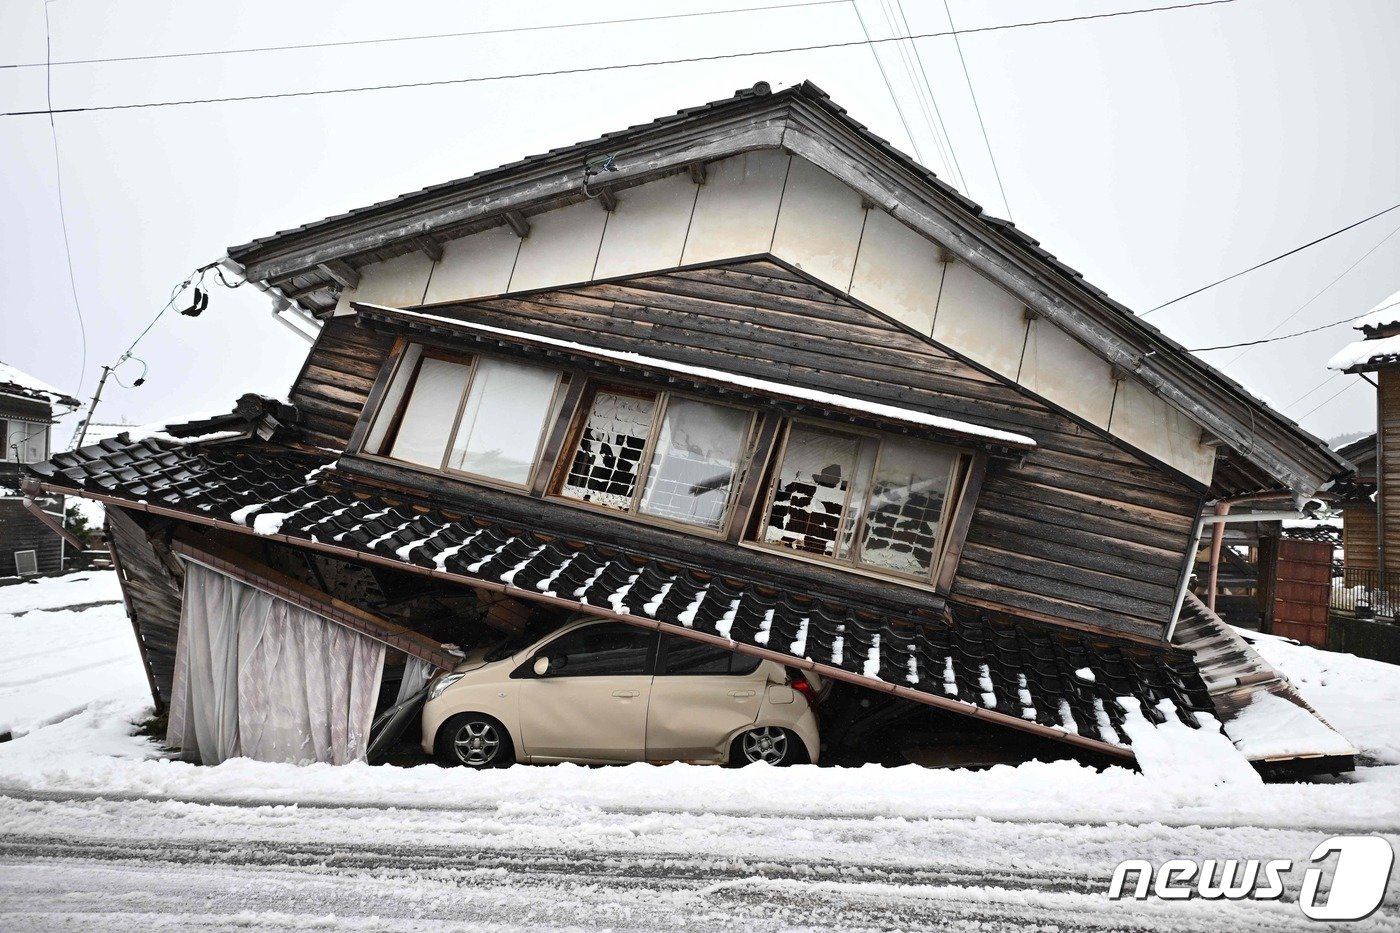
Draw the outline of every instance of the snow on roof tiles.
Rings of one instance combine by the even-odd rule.
[[[0,394],[5,394],[48,401],[53,404],[77,407],[78,400],[56,388],[0,360]]]
[[[1353,328],[1360,330],[1376,329],[1395,324],[1400,324],[1400,292],[1399,290],[1382,301],[1365,314],[1353,322]]]

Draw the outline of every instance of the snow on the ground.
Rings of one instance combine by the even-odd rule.
[[[1067,761],[978,771],[866,768],[520,767],[481,774],[435,767],[290,766],[235,759],[211,768],[174,761],[132,727],[149,714],[150,699],[130,628],[119,603],[71,609],[118,598],[112,573],[100,571],[0,589],[0,722],[14,722],[17,738],[0,745],[0,929],[94,925],[145,930],[200,918],[204,926],[262,928],[324,925],[374,929],[563,927],[780,929],[803,928],[1267,930],[1302,926],[1296,904],[1185,901],[1107,902],[1104,895],[1114,865],[1124,858],[1293,858],[1302,870],[1314,845],[1336,832],[1400,834],[1400,668],[1260,638],[1267,660],[1293,676],[1304,695],[1374,762],[1359,781],[1264,786],[1239,767],[1224,737],[1201,731],[1182,747],[1143,721],[1129,724],[1139,754],[1181,765],[1151,778],[1120,767],[1097,771]],[[1384,908],[1357,929],[1400,929],[1395,877]]]

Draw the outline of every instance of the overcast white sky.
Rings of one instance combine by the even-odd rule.
[[[1400,201],[1400,3],[1395,0],[1240,0],[1223,6],[963,36],[961,43],[1012,214],[1019,226],[1120,301],[1141,311]],[[76,289],[86,323],[87,367],[68,281],[48,120],[38,115],[0,119],[0,358],[74,394],[91,395],[100,365],[114,361],[193,268],[222,256],[226,246],[718,98],[763,79],[778,87],[810,78],[876,132],[914,151],[869,48],[855,47],[591,74],[292,99],[58,115],[56,121]],[[61,66],[51,69],[54,107],[229,96],[489,75],[848,41],[862,37],[854,6],[846,2],[656,22],[324,49]],[[53,0],[49,6],[54,60],[143,55],[540,25],[759,5],[763,0],[694,0],[668,5],[626,0],[598,4],[244,0],[219,7],[169,1]],[[1400,286],[1400,211],[1150,317],[1189,348],[1255,339],[1279,324],[1284,334],[1359,315]],[[143,388],[110,384],[96,420],[141,422],[227,408],[243,391],[285,392],[307,347],[271,319],[268,302],[250,289],[214,292],[210,309],[196,320],[167,314],[135,351],[151,367]],[[1330,376],[1323,364],[1354,332],[1343,326],[1252,350],[1206,353],[1207,357],[1324,438],[1374,426],[1374,390],[1356,376]],[[996,215],[1005,213],[952,39],[930,37],[917,45],[969,193]],[[1161,5],[1161,0],[949,0],[959,29]],[[43,0],[5,0],[0,6],[0,63],[43,62],[45,53]],[[954,183],[895,44],[880,51],[924,162]],[[44,68],[0,68],[0,112],[45,106]],[[948,29],[942,0],[904,0],[903,11],[914,34]],[[872,35],[891,36],[890,0],[858,0]],[[120,371],[127,383],[141,373],[134,361]]]

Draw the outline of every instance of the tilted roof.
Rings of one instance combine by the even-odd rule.
[[[549,210],[582,200],[583,163],[589,156],[616,154],[618,171],[608,176],[608,186],[618,190],[686,169],[690,165],[766,148],[781,148],[817,164],[905,223],[937,241],[954,256],[987,273],[1032,308],[1196,421],[1254,468],[1239,475],[1241,488],[1258,486],[1255,470],[1279,486],[1306,494],[1349,470],[1349,465],[1315,437],[1094,286],[1010,222],[985,215],[983,209],[866,128],[809,81],[772,93],[763,82],[726,98],[642,124],[231,247],[228,255],[253,280],[265,282],[317,313],[333,307],[317,289],[336,282],[326,263],[366,264],[420,248],[424,237],[447,239],[507,223],[508,215]]]
[[[536,515],[527,521],[483,500],[454,503],[376,484],[337,468],[327,457],[265,443],[185,446],[149,439],[131,444],[110,440],[56,457],[29,470],[33,485],[226,529],[268,536],[288,544],[428,575],[712,642],[945,709],[1121,757],[1130,757],[1122,701],[1136,702],[1151,721],[1163,722],[1158,703],[1170,699],[1183,723],[1198,725],[1193,711],[1211,711],[1209,697],[1189,654],[952,606],[952,618],[918,617],[774,585],[760,573],[721,575],[701,566],[618,543],[555,533]]]

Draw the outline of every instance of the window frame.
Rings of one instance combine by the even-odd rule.
[[[589,379],[572,413],[568,433],[558,455],[545,494],[546,499],[604,514],[678,530],[714,539],[725,539],[735,519],[745,477],[752,467],[761,414],[757,409],[713,400],[702,395],[604,379]],[[642,511],[641,504],[653,466],[654,455],[666,414],[672,398],[686,399],[744,413],[749,417],[737,452],[733,479],[723,515],[717,525],[712,528]],[[594,400],[599,391],[655,399],[651,429],[639,457],[636,483],[626,508],[622,509],[569,496],[563,492]]]
[[[354,455],[408,469],[455,478],[462,478],[493,487],[529,493],[542,470],[553,467],[542,462],[544,451],[554,427],[565,412],[561,409],[572,379],[581,378],[565,370],[516,359],[512,356],[456,351],[428,343],[406,341],[395,352],[385,368],[388,374],[379,397],[367,400],[365,429],[354,450]],[[516,362],[554,373],[554,384],[525,481],[518,483],[449,466],[462,425],[461,420],[477,373],[479,361],[485,358]],[[468,366],[466,377],[449,422],[443,453],[437,466],[397,458],[384,451],[395,442],[418,379],[423,360],[434,359]],[[385,401],[407,365],[413,367],[412,373],[406,376],[409,382],[391,414],[385,411]],[[366,447],[378,421],[387,414],[391,418],[377,451],[371,452]],[[405,358],[415,345],[420,351],[410,363]]]
[[[608,620],[590,620],[587,624],[548,636],[546,641],[531,650],[525,660],[512,671],[509,679],[561,680],[570,677],[584,678],[605,677],[653,677],[657,672],[660,635],[658,630],[644,629]],[[548,673],[542,676],[535,673],[533,667],[537,659],[550,654],[550,649],[562,640],[583,632],[604,626],[627,630],[642,637],[649,637],[643,673],[625,673],[567,674],[567,665],[557,673]]]
[[[977,458],[960,448],[924,439],[844,425],[835,426],[816,419],[791,417],[781,427],[781,437],[769,459],[760,506],[752,511],[743,545],[803,561],[888,581],[893,581],[941,592],[947,559],[961,555],[960,542],[954,540],[962,524],[958,519],[975,504],[965,501]],[[841,521],[835,533],[835,552],[830,556],[799,550],[763,540],[793,430],[798,427],[806,427],[831,435],[857,438],[862,445],[874,442],[876,448],[870,462],[869,479],[877,475],[887,440],[908,439],[949,454],[952,460],[929,571],[925,574],[911,574],[867,565],[857,560],[868,511],[862,502],[852,534],[850,554],[843,558],[838,555],[851,514],[852,499],[856,485],[854,476],[846,492]],[[872,491],[867,486],[865,497],[867,502]]]

